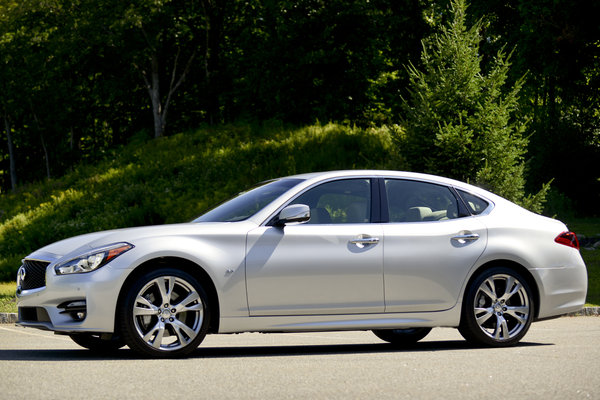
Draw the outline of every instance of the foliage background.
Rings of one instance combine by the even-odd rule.
[[[453,18],[448,0],[131,0],[1,0],[0,7],[0,115],[2,131],[0,146],[0,188],[3,193],[25,183],[60,177],[78,165],[96,163],[142,132],[157,136],[193,131],[203,124],[275,121],[300,127],[317,121],[336,122],[364,127],[401,125],[406,116],[403,99],[410,98],[410,67],[422,69],[422,41],[438,31]],[[597,213],[600,193],[597,161],[600,157],[600,24],[595,20],[600,13],[600,3],[587,0],[472,0],[467,11],[467,27],[478,25],[482,41],[478,50],[483,77],[493,71],[499,52],[512,55],[501,99],[524,76],[516,110],[523,127],[522,137],[529,139],[525,161],[525,188],[532,193],[553,179],[547,210],[551,215],[573,209],[583,214]]]

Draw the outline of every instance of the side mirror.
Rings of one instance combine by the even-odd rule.
[[[310,210],[309,206],[302,204],[294,204],[286,207],[279,213],[277,225],[283,225],[291,223],[298,223],[305,222],[310,220]]]

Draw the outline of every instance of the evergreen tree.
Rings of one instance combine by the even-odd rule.
[[[423,41],[420,68],[410,64],[408,70],[410,78],[409,95],[403,105],[402,131],[398,138],[401,148],[413,170],[443,175],[477,184],[535,211],[540,211],[546,188],[536,195],[524,197],[524,161],[528,140],[523,134],[527,126],[528,119],[518,115],[519,93],[525,78],[520,79],[511,87],[505,87],[510,67],[510,55],[501,50],[490,63],[489,71],[482,71],[482,57],[479,52],[482,24],[481,20],[468,29],[465,23],[466,5],[464,0],[452,0],[450,21],[437,32]]]

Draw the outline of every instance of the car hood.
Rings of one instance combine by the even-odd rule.
[[[97,232],[81,235],[55,242],[37,250],[26,257],[26,259],[34,259],[53,262],[63,259],[67,260],[85,254],[93,249],[116,243],[127,242],[135,246],[137,242],[145,238],[158,237],[189,236],[199,236],[221,233],[225,231],[249,230],[254,224],[247,222],[235,222],[231,223],[188,223],[119,229]]]

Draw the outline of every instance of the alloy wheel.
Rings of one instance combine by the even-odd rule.
[[[528,325],[531,310],[528,293],[524,285],[512,275],[506,274],[495,274],[484,280],[479,286],[475,295],[473,307],[476,322],[483,333],[496,341],[507,341],[516,337]]]
[[[139,339],[155,350],[172,352],[184,348],[194,341],[201,333],[205,316],[202,298],[192,284],[182,277],[168,275],[157,277],[148,281],[138,292],[133,303],[132,318]]]

